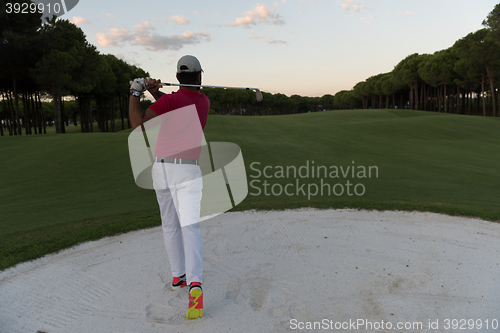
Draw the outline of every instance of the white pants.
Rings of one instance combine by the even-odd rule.
[[[163,163],[155,162],[152,171],[153,181],[161,215],[164,242],[170,264],[173,277],[178,277],[186,274],[187,283],[198,282],[202,283],[203,259],[203,244],[201,234],[199,218],[203,184],[200,169],[198,165]]]

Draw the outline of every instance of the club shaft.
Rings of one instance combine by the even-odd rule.
[[[160,83],[160,85],[165,86],[185,86],[192,87],[211,88],[231,89],[256,90],[260,90],[258,88],[238,87],[232,87],[218,86],[200,85],[186,84],[166,83]]]
[[[256,92],[256,97],[257,101],[262,101],[263,97],[262,93],[258,88],[240,87],[231,87],[219,86],[199,85],[189,84],[163,83],[159,83],[158,85],[162,87],[167,86],[182,86],[191,87],[210,88],[231,89],[252,90]],[[129,82],[132,84],[133,80]]]

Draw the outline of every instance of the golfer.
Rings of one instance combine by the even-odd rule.
[[[196,141],[200,145],[209,110],[210,103],[208,97],[198,91],[198,87],[181,86],[184,84],[201,85],[203,71],[197,57],[186,55],[179,59],[177,66],[177,78],[181,85],[179,90],[170,94],[159,92],[161,80],[149,79],[135,79],[131,86],[129,114],[133,130],[153,118],[170,112],[182,116],[184,110],[177,110],[184,107],[196,107],[195,118],[196,126],[201,129],[196,132],[190,132],[185,129],[193,126],[185,125],[186,121],[192,124],[194,120],[178,119],[167,124],[162,123],[155,150],[155,160],[152,170],[153,181],[161,216],[164,241],[173,276],[172,291],[189,285],[189,305],[185,318],[194,319],[203,316],[203,295],[202,291],[203,249],[199,218],[203,184],[201,172],[198,162],[201,149],[179,150],[182,141]],[[145,89],[149,91],[157,101],[144,112],[140,107],[140,95]],[[187,134],[192,138],[186,138]]]

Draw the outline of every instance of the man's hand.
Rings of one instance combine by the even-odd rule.
[[[150,78],[146,78],[148,79],[148,85],[147,89],[156,100],[158,100],[164,93],[158,90],[161,86],[161,81],[159,78],[158,80]]]
[[[149,79],[147,86],[147,90],[154,96],[155,93],[158,92],[158,91],[161,86],[161,81],[159,78],[158,80],[151,78],[146,78]]]
[[[149,78],[137,78],[133,80],[131,85],[130,88],[131,92],[133,90],[138,91],[141,93],[143,93],[147,88],[148,90],[148,84],[150,80]]]

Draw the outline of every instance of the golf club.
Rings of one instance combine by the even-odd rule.
[[[197,87],[214,88],[231,89],[235,89],[254,90],[256,93],[256,100],[258,101],[262,101],[263,97],[263,96],[261,92],[258,88],[238,87],[229,87],[219,86],[199,85],[186,84],[166,83],[160,83],[161,86],[184,86]]]
[[[168,83],[163,83],[163,82],[158,85],[163,86],[184,86],[197,87],[212,88],[233,89],[237,89],[252,90],[256,92],[256,100],[260,102],[261,101],[263,100],[263,96],[261,92],[258,88],[238,87],[229,87],[219,86],[199,85],[186,84]]]

